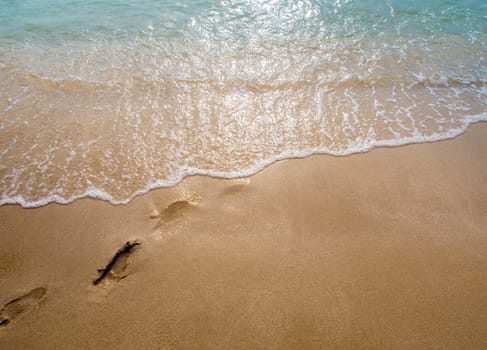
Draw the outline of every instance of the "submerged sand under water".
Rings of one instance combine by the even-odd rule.
[[[373,150],[368,153],[343,157],[321,156],[280,162],[251,177],[226,181],[202,176],[189,177],[175,187],[152,191],[121,207],[87,198],[68,205],[53,204],[30,210],[8,205],[0,207],[0,297],[1,317],[13,317],[10,323],[0,326],[0,348],[7,349],[301,349],[485,349],[487,345],[487,256],[487,124],[479,123],[454,140]],[[116,263],[109,267],[111,260],[127,241],[141,242]],[[108,268],[110,277],[95,286],[92,282],[100,276],[97,268]],[[12,306],[25,306],[22,312],[11,316]]]
[[[67,203],[83,197],[101,198],[115,204],[127,203],[135,196],[155,188],[173,186],[187,176],[196,174],[232,178],[252,175],[278,160],[321,153],[339,155],[363,152],[378,146],[390,146],[452,138],[463,132],[471,123],[487,120],[487,38],[484,1],[360,1],[275,0],[271,3],[263,1],[133,1],[123,0],[98,2],[46,0],[33,3],[3,6],[0,14],[0,82],[0,204],[15,203],[28,207],[42,206],[50,202]]]

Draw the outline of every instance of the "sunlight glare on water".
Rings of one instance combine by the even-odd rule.
[[[276,160],[319,153],[342,155],[366,151],[374,147],[446,139],[462,133],[470,123],[487,119],[487,4],[482,1],[425,0],[421,1],[215,0],[185,1],[123,0],[98,2],[45,0],[41,1],[0,1],[0,204],[11,203],[34,206],[54,201],[65,203],[86,196],[99,197],[115,203],[125,203],[135,195],[156,187],[173,185],[189,174],[234,177],[250,175]]]

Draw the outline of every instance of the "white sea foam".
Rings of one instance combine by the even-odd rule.
[[[67,198],[57,195],[49,195],[39,200],[33,201],[25,200],[23,196],[19,195],[14,197],[3,196],[0,200],[0,205],[11,204],[18,204],[25,208],[31,208],[44,206],[50,203],[69,204],[79,199],[86,198],[98,199],[110,202],[115,205],[123,205],[128,203],[136,197],[144,194],[154,189],[171,187],[176,185],[188,176],[195,175],[203,175],[217,178],[230,179],[249,177],[258,173],[272,164],[281,160],[305,158],[314,155],[322,154],[336,156],[347,156],[353,154],[367,152],[377,147],[396,147],[411,144],[433,142],[451,139],[463,134],[472,123],[483,122],[487,121],[487,112],[477,115],[464,116],[464,122],[461,127],[444,132],[429,136],[415,136],[409,138],[370,142],[353,147],[344,152],[338,152],[327,149],[315,149],[286,151],[276,156],[262,160],[251,167],[239,171],[225,172],[198,169],[189,167],[187,168],[181,168],[173,178],[168,180],[160,180],[146,184],[144,188],[137,190],[128,197],[122,200],[115,199],[112,195],[102,190],[95,188],[90,188],[80,194]]]
[[[164,3],[151,8],[149,4],[122,0],[125,6],[112,8],[108,2],[64,4],[65,13],[79,20],[78,25],[60,29],[52,5],[39,12],[40,2],[0,10],[0,19],[9,24],[0,30],[0,204],[17,203],[28,208],[53,202],[66,203],[85,197],[99,198],[115,204],[127,203],[135,196],[154,188],[173,186],[186,176],[196,174],[227,178],[249,176],[278,160],[320,154],[340,156],[367,151],[373,148],[449,139],[461,133],[473,122],[487,120],[487,37],[483,7],[461,1],[455,4],[438,2],[438,9],[419,2],[389,5],[377,0],[366,3],[298,0],[265,2],[252,0],[215,2],[211,1]],[[86,8],[89,14],[100,7],[119,14],[109,19],[84,18],[78,8]],[[140,15],[126,18],[126,9]],[[21,30],[36,26],[38,33]]]

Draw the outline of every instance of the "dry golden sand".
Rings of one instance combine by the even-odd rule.
[[[0,308],[5,305],[2,316],[11,322],[0,327],[0,349],[13,349],[487,349],[487,124],[477,124],[455,140],[393,148],[384,148],[346,157],[316,156],[307,159],[283,161],[250,178],[234,180],[192,177],[172,188],[153,191],[122,207],[87,198],[66,206],[54,205],[28,210],[13,206],[0,207]],[[97,268],[106,266],[118,250],[129,240],[137,240],[142,244],[123,254],[97,287],[91,282],[99,276]]]

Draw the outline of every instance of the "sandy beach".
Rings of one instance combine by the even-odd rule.
[[[83,199],[68,205],[53,204],[31,210],[12,205],[0,206],[0,331],[0,349],[20,349],[487,349],[487,122],[472,125],[465,134],[451,140],[392,148],[378,148],[369,152],[344,157],[322,156],[282,161],[249,178],[227,180],[198,176],[187,178],[175,187],[151,191],[121,207],[97,200]],[[141,243],[124,251],[125,242]]]

